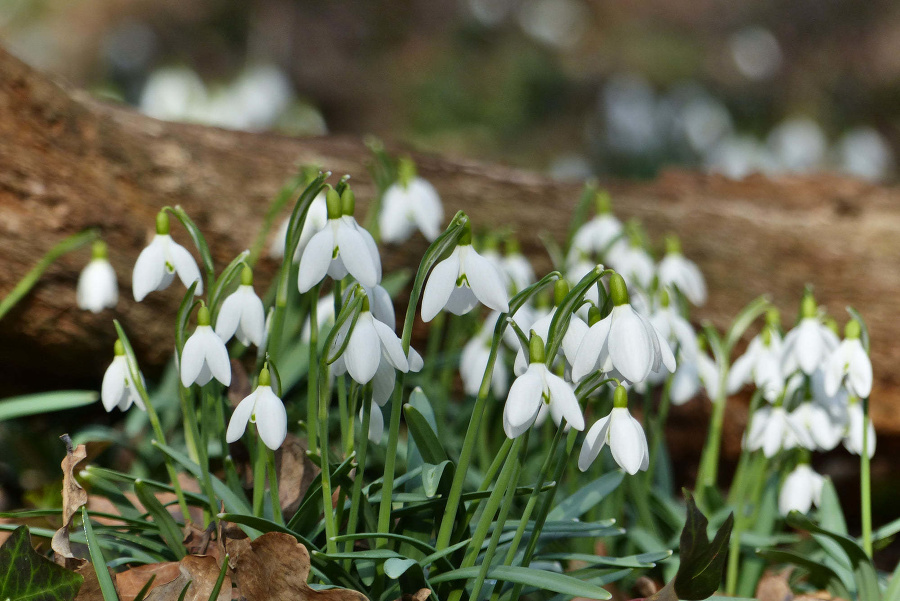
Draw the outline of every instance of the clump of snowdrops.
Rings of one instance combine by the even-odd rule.
[[[510,231],[482,231],[462,211],[446,220],[438,194],[406,158],[397,161],[376,147],[372,170],[378,192],[362,219],[349,180],[306,169],[287,184],[271,206],[256,244],[218,272],[203,234],[180,207],[163,207],[156,220],[154,236],[133,267],[132,292],[137,302],[179,281],[187,289],[173,319],[175,359],[160,383],[147,385],[128,337],[141,338],[140,324],[115,324],[118,338],[100,393],[105,409],[129,411],[124,430],[95,427],[79,434],[77,440],[112,439],[136,452],[133,474],[90,466],[80,473],[92,495],[106,496],[130,522],[96,528],[94,543],[117,567],[178,558],[180,541],[171,536],[198,519],[203,527],[237,523],[251,539],[267,532],[289,533],[311,553],[312,584],[355,589],[374,599],[388,600],[427,589],[434,599],[609,598],[608,585],[629,592],[640,575],[668,584],[653,599],[702,599],[716,592],[751,597],[767,566],[792,565],[791,584],[798,591],[825,589],[844,597],[900,599],[900,583],[877,574],[870,559],[877,543],[900,530],[897,523],[872,531],[869,493],[869,460],[875,450],[875,434],[867,413],[872,377],[866,324],[852,308],[841,339],[835,321],[804,290],[797,324],[789,329],[765,297],[749,303],[726,332],[691,322],[691,308],[708,300],[703,276],[672,235],[658,258],[639,224],[619,222],[606,192],[586,185],[565,243],[548,249],[557,269],[538,279]],[[713,407],[692,500],[675,491],[665,432],[668,410],[697,398]],[[833,485],[811,468],[811,454],[841,446],[861,457],[862,538],[850,537]],[[729,489],[721,487],[718,467],[727,395],[753,389],[742,453]],[[78,284],[78,304],[95,312],[116,304],[119,293],[101,241]],[[304,448],[307,468],[315,473],[298,504],[287,510],[283,480],[287,438]],[[379,247],[400,245],[420,234],[430,243],[415,273],[383,273]],[[175,494],[176,512],[141,513],[126,497],[137,486]],[[268,291],[260,290],[253,277],[270,227],[289,208],[268,253],[280,266]],[[417,319],[430,326],[420,348],[411,345]],[[747,330],[755,334],[742,354],[736,352]],[[717,535],[710,544],[700,506]],[[199,263],[177,239],[192,241]],[[197,490],[184,490],[185,474]]]

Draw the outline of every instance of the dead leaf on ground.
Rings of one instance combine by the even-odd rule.
[[[431,594],[431,590],[427,588],[423,588],[412,594],[403,594],[398,601],[425,601],[429,598]]]
[[[116,587],[119,594],[120,601],[133,601],[151,577],[155,577],[149,589],[152,590],[175,580],[180,574],[180,567],[178,562],[162,562],[164,563],[149,564],[138,566],[117,574],[115,578]]]
[[[93,564],[83,560],[81,564],[74,570],[77,574],[81,575],[83,579],[83,583],[76,596],[74,601],[103,601],[103,597],[98,578],[95,570]]]
[[[275,454],[279,485],[279,501],[283,512],[289,515],[293,515],[299,507],[310,485],[320,470],[307,456],[307,443],[294,435],[289,434],[282,446]]]
[[[223,539],[223,531],[221,527],[221,523],[212,522],[208,528],[203,528],[192,522],[183,527],[183,541],[187,554],[192,555],[207,555],[216,559],[217,563],[221,564],[225,555],[225,549]]]
[[[285,533],[271,532],[262,535],[252,542],[237,557],[235,576],[241,595],[248,601],[269,601],[273,599],[299,601],[367,601],[367,597],[361,593],[347,589],[336,588],[319,591],[312,589],[307,583],[310,567],[310,556],[305,546],[297,542],[295,538]]]
[[[791,601],[794,597],[788,581],[791,570],[787,569],[779,572],[768,571],[764,573],[757,586],[756,593],[756,598],[760,601]]]
[[[176,578],[158,587],[154,587],[147,597],[147,601],[177,601],[185,587],[188,587],[183,601],[208,601],[219,575],[220,567],[214,558],[207,556],[188,556],[183,558],[178,564],[179,573]],[[232,597],[231,578],[226,574],[216,601],[230,601]]]
[[[61,464],[63,475],[62,497],[63,505],[63,523],[61,528],[55,532],[51,542],[51,546],[56,555],[57,562],[72,570],[80,566],[84,560],[76,558],[72,552],[69,537],[69,529],[75,514],[79,512],[80,508],[87,503],[88,497],[86,492],[76,480],[74,474],[74,470],[79,463],[87,457],[87,451],[85,445],[80,445],[76,448],[72,447],[72,442],[68,435],[64,434],[61,438],[66,445],[66,455]]]

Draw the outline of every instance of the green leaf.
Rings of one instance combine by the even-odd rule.
[[[424,464],[422,471],[422,484],[426,496],[430,497],[434,497],[437,493],[443,475],[447,467],[452,469],[453,463],[448,460],[442,462],[438,465]]]
[[[837,573],[821,562],[801,554],[783,550],[769,549],[759,549],[756,554],[772,562],[783,563],[799,567],[807,571],[813,579],[814,584],[825,587],[835,596],[846,599],[853,598]]]
[[[500,581],[504,581],[538,588],[538,589],[591,599],[609,599],[613,596],[603,588],[564,574],[516,566],[493,566],[487,570],[487,578]],[[481,569],[480,565],[451,571],[428,578],[431,584],[457,580],[471,580],[477,577]]]
[[[899,562],[891,576],[886,590],[884,594],[884,601],[900,601],[900,564]]]
[[[152,492],[148,490],[146,483],[141,480],[135,480],[134,489],[139,501],[152,516],[154,523],[158,526],[160,534],[168,547],[179,560],[185,556],[185,550],[182,542],[183,538],[181,530],[172,516]]]
[[[878,584],[876,570],[870,559],[859,545],[854,540],[847,536],[830,531],[815,524],[810,519],[793,510],[787,517],[787,522],[790,526],[816,534],[821,535],[837,544],[843,551],[849,560],[852,568],[859,598],[868,601],[878,601],[882,598]]]
[[[830,478],[826,478],[821,493],[821,500],[818,513],[820,525],[824,528],[838,534],[847,535],[848,533],[846,522],[835,488]]]
[[[386,576],[391,579],[398,579],[412,566],[418,565],[416,561],[408,558],[393,557],[385,561],[383,568]]]
[[[85,537],[89,550],[91,561],[94,567],[104,601],[118,601],[117,593],[106,563],[102,550],[93,531],[86,506],[82,506],[82,517]]]
[[[765,295],[757,298],[752,301],[736,316],[723,341],[724,349],[726,354],[730,354],[734,346],[754,320],[765,312],[770,306],[772,301]]]
[[[213,489],[215,493],[225,504],[227,510],[240,513],[251,514],[252,512],[251,508],[247,505],[246,501],[237,496],[231,489],[215,476],[210,474]],[[202,478],[202,470],[199,465],[183,454],[158,441],[153,441],[153,444],[173,460],[178,463],[198,479]]]
[[[0,582],[0,599],[7,601],[69,601],[75,597],[83,582],[81,576],[58,565],[37,553],[32,546],[27,526],[19,526],[0,548],[0,574],[4,574]]]
[[[620,485],[624,477],[624,472],[619,470],[608,473],[589,483],[570,496],[560,502],[548,515],[547,519],[555,521],[576,520],[593,507],[597,505]]]
[[[55,412],[85,406],[96,402],[99,398],[99,394],[95,391],[57,391],[51,392],[32,394],[7,398],[0,401],[0,422],[31,415]]]
[[[681,536],[680,547],[680,565],[674,581],[674,589],[679,599],[690,601],[706,599],[717,591],[721,583],[731,533],[734,523],[734,515],[730,515],[719,529],[711,544],[707,535],[708,520],[697,507],[691,495],[685,490],[687,509],[686,522]]]
[[[167,207],[163,208],[176,217],[185,228],[198,250],[201,257],[201,260],[206,276],[207,293],[214,286],[214,265],[210,250],[204,236],[199,228],[187,214],[179,204],[173,208]]]
[[[610,557],[579,553],[554,553],[537,556],[534,561],[576,561],[583,562],[591,566],[599,565],[615,567],[640,568],[647,569],[655,567],[656,562],[667,559],[672,556],[672,550],[646,553],[624,557]]]
[[[418,447],[424,461],[429,464],[437,465],[449,459],[446,452],[440,442],[436,433],[431,427],[424,416],[414,407],[408,403],[403,406],[404,414],[410,433],[413,437]]]

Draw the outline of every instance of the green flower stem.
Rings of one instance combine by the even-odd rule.
[[[745,498],[745,491],[747,483],[747,471],[752,465],[751,461],[754,456],[752,452],[742,449],[741,455],[733,478],[727,499],[727,504],[733,507],[738,505],[741,500]],[[763,399],[761,392],[757,391],[754,395],[751,400],[748,416],[746,431],[750,431],[755,414],[757,410],[762,403]]]
[[[200,459],[198,463],[202,472],[201,480],[204,492],[208,496],[210,517],[218,515],[219,510],[210,475],[210,464],[208,439],[210,432],[215,433],[219,431],[225,432],[214,417],[214,404],[218,403],[218,398],[211,393],[212,383],[202,386],[201,393],[201,404],[202,436],[199,448],[200,454]]]
[[[713,404],[713,408],[707,440],[704,447],[697,482],[697,488],[700,492],[706,487],[715,487],[717,482],[719,456],[720,455],[722,431],[726,406],[727,365],[720,365],[719,374],[719,389]]]
[[[124,348],[129,371],[129,375],[137,391],[143,402],[154,433],[159,443],[166,444],[166,439],[159,418],[144,386],[133,350],[129,340],[118,320],[113,321],[119,338]],[[165,455],[164,460],[166,468],[186,524],[191,521],[190,513],[172,459]]]
[[[371,407],[372,383],[365,385],[362,410],[363,414],[361,427],[358,434],[359,438],[358,445],[358,462],[352,490],[350,508],[346,530],[349,535],[355,534],[359,518],[359,513],[368,447],[368,434],[371,418]],[[354,540],[347,540],[345,547],[345,553],[352,553],[354,545]],[[347,559],[345,567],[349,572],[351,565],[351,560]]]
[[[253,514],[258,517],[264,517],[265,484],[266,482],[266,452],[267,450],[263,441],[257,430],[256,434],[257,442],[254,463],[253,508]]]
[[[768,460],[761,451],[757,451],[753,460],[752,471],[750,478],[753,487],[749,495],[745,497],[745,502],[740,503],[736,506],[734,527],[729,545],[729,554],[726,572],[726,594],[734,595],[737,587],[741,556],[741,538],[748,525],[755,521],[755,515],[759,509],[759,503],[767,476]]]
[[[214,398],[215,420],[218,427],[217,429],[220,437],[220,444],[222,448],[222,454],[223,468],[226,474],[226,481],[230,483],[239,481],[234,462],[230,460],[230,455],[229,446],[226,436],[227,431],[226,426],[227,422],[225,418],[224,409],[225,398],[218,396]],[[236,490],[236,494],[242,494],[237,492],[241,490],[239,486]]]
[[[446,230],[429,246],[417,271],[405,317],[401,340],[404,353],[409,352],[415,315],[424,286],[426,276],[442,255],[456,245],[468,223],[468,218],[461,210],[455,216]],[[391,413],[381,499],[378,516],[377,533],[387,533],[390,528],[390,517],[392,505],[391,495],[393,488],[403,395],[404,373],[398,373],[391,401]],[[468,466],[468,461],[463,467],[461,463],[454,477],[454,485],[458,476],[462,478]],[[379,546],[388,545],[388,539],[380,539]],[[448,541],[450,533],[446,534]]]
[[[474,566],[491,526],[494,522],[494,518],[508,492],[516,488],[520,471],[519,453],[521,448],[527,445],[527,431],[526,435],[520,436],[514,442],[509,455],[501,470],[494,488],[477,523],[465,557],[460,567],[465,568]],[[449,596],[449,601],[459,601],[464,592],[464,583],[462,588],[453,590]],[[496,524],[497,528],[502,530],[502,520]],[[489,563],[490,559],[486,556],[482,562]],[[511,503],[507,502],[507,510]]]
[[[318,384],[318,370],[314,367],[319,364],[318,349],[318,338],[319,333],[317,313],[318,300],[320,285],[315,285],[307,296],[310,302],[309,311],[310,328],[309,349],[309,370],[307,384],[307,424],[308,448],[313,451],[318,450],[317,442]]]
[[[282,510],[281,510],[277,468],[274,451],[266,447],[261,449],[264,453],[268,467],[269,485],[273,516],[274,521],[278,524],[284,525],[284,520]]]
[[[202,465],[199,447],[199,428],[197,422],[196,411],[194,407],[194,400],[190,388],[186,388],[179,383],[179,391],[182,413],[184,436],[189,458],[199,465]]]
[[[66,238],[50,249],[37,263],[0,302],[0,319],[21,300],[22,300],[39,280],[43,273],[60,257],[98,239],[98,233],[92,229]]]
[[[870,559],[873,554],[872,526],[871,490],[870,467],[870,460],[868,451],[869,399],[860,400],[863,404],[863,431],[862,450],[860,458],[861,514],[863,546],[865,552]]]
[[[647,422],[652,424],[652,438],[650,446],[649,468],[646,473],[645,478],[648,489],[653,483],[659,459],[660,450],[666,443],[665,428],[670,407],[670,390],[673,377],[671,375],[667,378],[662,390],[659,406],[657,411],[653,416],[652,421]]]
[[[335,377],[335,385],[337,390],[340,426],[342,442],[345,457],[350,455],[353,450],[353,435],[352,416],[348,409],[348,400],[346,386],[346,375],[340,375]],[[342,282],[336,281],[333,289],[334,307],[334,315],[338,316],[343,305],[342,292]]]
[[[302,171],[288,180],[279,191],[271,203],[264,217],[262,225],[251,247],[248,261],[251,266],[255,265],[265,245],[266,240],[277,215],[288,202],[297,195],[297,193],[307,180],[306,175]]]
[[[328,553],[337,553],[337,544],[334,539],[337,535],[337,528],[332,493],[329,454],[328,431],[328,407],[330,396],[327,386],[321,386],[319,392],[319,399],[317,420],[319,431],[319,446],[321,461],[321,484],[326,535],[326,545]],[[328,367],[325,361],[321,361],[319,367],[319,379],[323,382],[327,382],[327,373]]]

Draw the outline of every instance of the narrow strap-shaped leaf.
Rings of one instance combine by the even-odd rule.
[[[501,581],[505,581],[563,594],[591,599],[609,599],[613,596],[607,591],[599,586],[585,582],[567,575],[535,569],[516,566],[494,566],[488,569],[487,578]],[[458,580],[468,580],[476,578],[481,568],[477,566],[454,570],[429,578],[430,584],[438,584],[444,582]]]
[[[82,515],[85,537],[93,566],[95,570],[104,601],[118,601],[117,592],[98,541],[94,533],[90,520],[86,506],[82,506]]]
[[[99,394],[95,391],[76,391],[58,391],[17,396],[0,400],[0,422],[27,416],[61,411],[84,406],[94,403],[99,399]]]
[[[247,505],[246,501],[237,496],[231,489],[214,475],[210,474],[213,489],[215,493],[221,500],[225,502],[226,508],[239,513],[252,513],[251,508]],[[201,467],[185,455],[158,441],[153,441],[153,444],[169,457],[199,479],[202,473]]]
[[[158,526],[160,535],[178,560],[185,556],[181,530],[173,518],[162,504],[141,480],[136,480],[134,486],[134,490],[140,502],[153,517],[154,523]]]
[[[584,486],[576,492],[563,500],[548,513],[548,520],[577,520],[590,509],[598,504],[618,487],[624,479],[624,471],[616,470],[605,474]]]
[[[229,556],[227,553],[222,559],[222,563],[217,580],[209,596],[208,601],[216,601],[223,584],[227,572],[228,566]]]
[[[446,452],[440,442],[436,433],[431,427],[424,416],[414,407],[410,403],[406,403],[403,408],[408,428],[418,447],[424,461],[429,464],[436,465],[448,460],[449,458]]]
[[[768,296],[764,295],[755,299],[742,309],[735,318],[723,341],[724,351],[728,354],[733,350],[734,346],[754,320],[761,315],[771,306],[771,302]]]
[[[174,207],[166,207],[163,209],[176,217],[184,226],[199,252],[206,276],[207,291],[211,290],[214,286],[215,274],[214,265],[210,250],[205,238],[202,232],[179,204]]]

